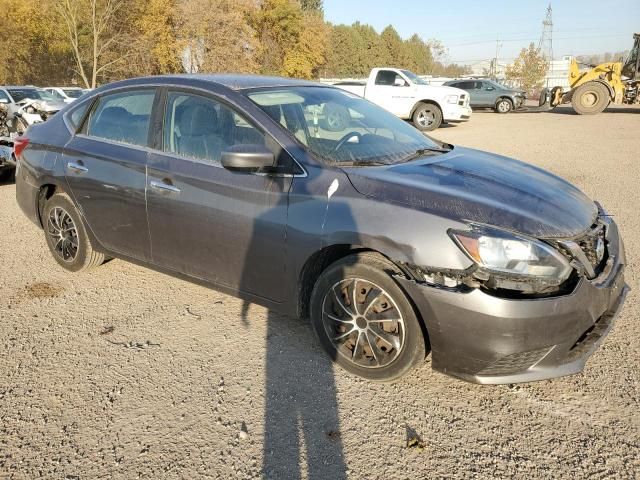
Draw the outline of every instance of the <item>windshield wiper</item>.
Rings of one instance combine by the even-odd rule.
[[[341,161],[335,162],[337,166],[344,167],[349,167],[370,166],[389,166],[389,163],[382,162],[373,160],[358,160],[356,161]]]
[[[402,160],[402,162],[407,162],[424,156],[429,153],[447,153],[451,151],[451,149],[447,149],[434,147],[426,147],[417,150]]]

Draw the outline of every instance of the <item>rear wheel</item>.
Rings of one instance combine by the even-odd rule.
[[[495,111],[498,113],[503,114],[509,113],[513,108],[513,104],[510,99],[504,98],[500,98],[496,103],[495,107]]]
[[[437,129],[442,123],[443,118],[442,113],[439,107],[433,104],[421,103],[415,110],[412,117],[413,124],[419,131],[431,131]]]
[[[571,102],[573,108],[576,113],[583,115],[594,114],[601,113],[609,104],[611,99],[609,91],[607,87],[601,83],[590,81],[580,86],[573,92]]]
[[[334,361],[350,373],[375,381],[392,381],[401,377],[417,364],[424,360],[426,351],[424,336],[414,309],[403,291],[392,277],[396,267],[379,255],[367,253],[349,256],[332,264],[321,274],[312,292],[310,310],[313,327],[323,347]]]
[[[55,260],[64,268],[69,271],[76,272],[90,269],[101,265],[105,260],[105,255],[94,250],[77,210],[68,196],[63,193],[57,193],[46,202],[42,217],[46,242]]]

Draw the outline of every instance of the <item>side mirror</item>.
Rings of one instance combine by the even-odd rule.
[[[484,88],[486,89],[484,90],[491,91],[495,90],[496,89],[492,86],[488,86]]]
[[[406,86],[406,83],[404,79],[398,76],[396,76],[394,82],[394,86],[397,86],[402,87]]]
[[[222,152],[221,157],[221,163],[223,167],[229,170],[234,171],[250,173],[272,168],[275,162],[275,157],[272,151],[263,145],[249,144],[242,144],[232,146]]]

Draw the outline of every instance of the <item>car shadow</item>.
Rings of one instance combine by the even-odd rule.
[[[265,376],[265,399],[262,477],[268,479],[295,479],[299,478],[343,480],[347,478],[340,427],[337,396],[332,359],[323,353],[308,321],[289,317],[270,309],[267,314]],[[240,291],[250,292],[250,285],[255,284],[255,272],[264,262],[264,238],[260,237],[273,226],[270,212],[278,209],[276,205],[254,220],[252,239],[248,242],[240,284]],[[246,327],[250,326],[249,310],[250,302],[244,300],[241,315],[242,321]],[[288,201],[285,195],[279,201],[281,206]],[[285,181],[274,177],[273,182]]]

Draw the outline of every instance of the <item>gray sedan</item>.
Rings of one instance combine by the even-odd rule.
[[[470,105],[474,108],[492,108],[498,113],[507,113],[522,106],[526,98],[525,92],[518,89],[512,89],[491,80],[456,80],[445,82],[444,85],[459,88],[466,91],[470,94]]]
[[[40,229],[55,261],[70,273],[97,267],[112,256],[215,288],[293,316],[310,320],[321,344],[333,360],[349,372],[376,381],[395,381],[431,354],[433,369],[479,384],[523,382],[577,373],[609,332],[625,298],[625,253],[616,224],[603,208],[567,182],[536,167],[501,156],[435,141],[369,101],[339,89],[310,82],[268,77],[217,75],[148,77],[110,84],[87,94],[47,122],[33,126],[14,144],[18,163],[16,197],[22,210]],[[342,106],[350,116],[340,131],[326,129],[326,106]]]

